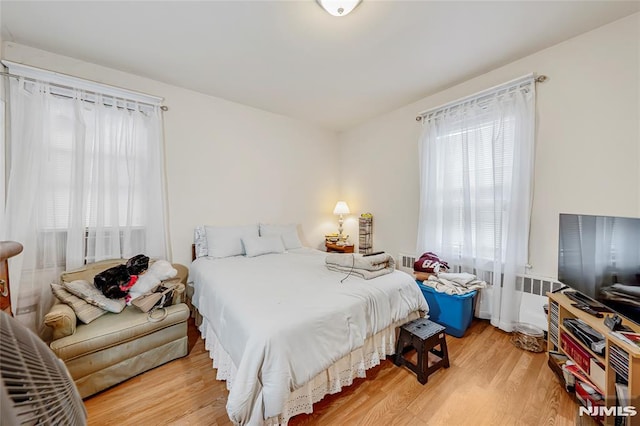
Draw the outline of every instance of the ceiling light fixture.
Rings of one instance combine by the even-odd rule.
[[[344,16],[348,14],[353,10],[360,4],[362,0],[316,0],[318,4],[330,14],[334,16]]]

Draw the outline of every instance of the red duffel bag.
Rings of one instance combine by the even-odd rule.
[[[449,269],[448,264],[440,259],[435,253],[427,252],[422,254],[418,260],[414,264],[414,271],[432,273],[444,272]]]

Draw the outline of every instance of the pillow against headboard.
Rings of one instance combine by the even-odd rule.
[[[242,237],[242,241],[246,252],[246,257],[253,257],[273,253],[282,253],[286,251],[281,237],[273,235],[275,236],[246,237]]]
[[[283,241],[285,249],[289,250],[303,247],[297,232],[297,224],[278,225],[264,224],[260,223],[260,236],[280,236]]]
[[[257,223],[256,225],[236,226],[205,226],[206,239],[207,243],[207,254],[209,257],[220,258],[233,256],[244,255],[245,251],[242,241],[242,237],[259,237],[259,231]]]

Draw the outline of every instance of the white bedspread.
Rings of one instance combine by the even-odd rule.
[[[195,290],[192,302],[206,319],[238,370],[228,398],[227,411],[232,421],[237,424],[262,424],[264,419],[280,414],[290,391],[297,389],[338,360],[363,344],[365,339],[418,310],[427,311],[426,301],[411,276],[399,271],[371,280],[366,280],[352,276],[340,283],[344,275],[327,269],[324,262],[326,253],[310,249],[298,249],[288,253],[267,255],[250,258],[240,256],[221,259],[200,258],[193,263],[190,270],[190,280],[194,282]]]

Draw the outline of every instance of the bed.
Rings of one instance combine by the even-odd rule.
[[[325,265],[326,253],[310,248],[296,247],[281,251],[221,257],[201,256],[193,262],[190,269],[190,279],[194,287],[192,302],[202,318],[199,329],[217,372],[217,379],[226,380],[229,391],[227,411],[234,424],[285,424],[295,414],[312,412],[312,405],[326,395],[338,392],[358,377],[364,377],[367,370],[395,351],[396,327],[424,314],[429,310],[426,302],[411,276],[399,270],[371,280],[350,276],[341,283],[346,274],[328,270]]]

